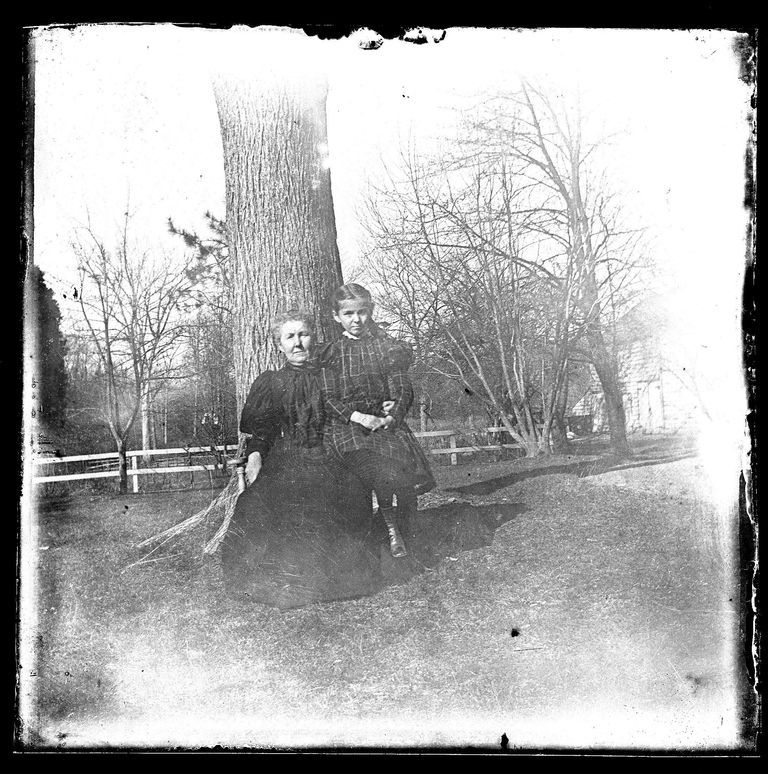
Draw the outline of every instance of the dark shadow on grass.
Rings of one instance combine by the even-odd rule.
[[[698,456],[695,452],[681,453],[647,459],[641,459],[635,458],[631,460],[623,459],[607,465],[604,469],[597,469],[593,472],[584,473],[579,476],[583,477],[611,471],[617,471],[668,463],[691,458]]]
[[[389,552],[386,533],[381,527],[380,534],[382,545],[382,572],[387,583],[403,582],[419,572],[436,567],[442,561],[450,557],[456,559],[461,553],[491,545],[497,529],[529,509],[521,503],[504,503],[475,506],[464,503],[450,503],[421,510],[406,523],[401,524],[401,530],[408,549],[408,556],[404,558],[392,558]]]
[[[475,495],[487,495],[527,479],[545,475],[570,474],[580,478],[593,476],[608,472],[650,466],[682,460],[696,456],[695,452],[685,450],[678,453],[647,457],[638,455],[630,459],[607,456],[590,460],[579,460],[559,465],[548,465],[517,471],[488,480],[454,487],[446,487],[444,491]]]
[[[427,570],[436,568],[443,560],[458,558],[460,554],[491,545],[497,529],[529,509],[520,503],[501,503],[477,506],[466,503],[448,503],[440,506],[422,509],[405,521],[397,516],[398,525],[407,547],[407,555],[403,557],[391,557],[388,534],[383,519],[376,515],[371,518],[369,537],[370,547],[379,558],[376,581],[369,587],[356,593],[325,599],[293,599],[287,587],[283,589],[278,602],[265,604],[285,610],[305,608],[318,604],[373,596],[387,586],[401,585]],[[254,601],[247,592],[230,597],[238,604],[252,605]]]

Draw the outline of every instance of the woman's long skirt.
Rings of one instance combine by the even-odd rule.
[[[222,569],[228,593],[233,596],[282,608],[297,607],[315,602],[362,597],[373,593],[384,585],[380,562],[380,539],[371,516],[370,494],[355,477],[320,449],[281,449],[279,443],[270,452],[257,479],[238,499],[233,518],[222,548]]]

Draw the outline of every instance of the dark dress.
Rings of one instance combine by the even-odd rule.
[[[278,371],[266,371],[253,383],[241,416],[241,431],[252,435],[245,453],[261,452],[263,464],[257,480],[240,496],[222,550],[222,569],[229,594],[286,609],[315,602],[361,597],[375,592],[384,585],[380,564],[379,539],[372,531],[370,492],[322,447],[323,412],[317,373],[309,367],[295,368],[287,365]]]

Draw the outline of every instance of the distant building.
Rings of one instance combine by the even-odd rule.
[[[666,313],[661,310],[658,298],[650,296],[624,316],[617,325],[617,342],[619,365],[619,374],[627,431],[648,433],[677,432],[695,429],[702,408],[696,384],[696,352],[685,346]],[[609,429],[601,385],[594,368],[590,367],[591,379],[586,392],[569,413],[569,427],[575,432],[601,432]]]

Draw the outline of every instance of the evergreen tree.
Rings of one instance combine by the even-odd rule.
[[[65,420],[67,385],[67,375],[65,363],[66,347],[66,340],[60,329],[61,313],[59,306],[45,280],[44,272],[35,266],[31,266],[29,289],[35,295],[37,350],[38,355],[37,372],[37,389],[35,393],[36,412],[41,422],[50,428],[61,427]]]

